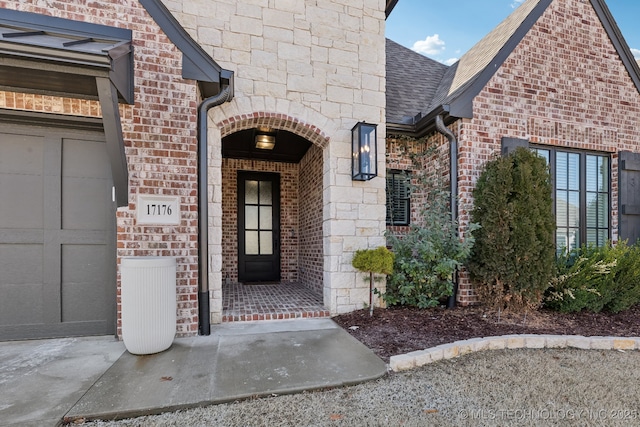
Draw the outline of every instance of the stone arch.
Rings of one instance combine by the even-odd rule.
[[[255,112],[251,114],[236,115],[221,121],[216,124],[220,130],[221,138],[236,132],[261,126],[279,130],[283,130],[291,132],[310,141],[313,144],[321,148],[328,146],[330,139],[322,130],[315,126],[285,114],[280,113],[260,112]]]

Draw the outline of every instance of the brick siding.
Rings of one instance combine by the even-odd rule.
[[[600,152],[611,155],[611,226],[613,241],[618,238],[618,151],[625,150],[640,152],[640,130],[636,119],[640,113],[640,96],[590,3],[578,0],[554,1],[474,100],[474,118],[460,120],[449,127],[459,140],[458,178],[459,218],[463,235],[470,220],[470,211],[473,205],[472,191],[485,163],[500,154],[502,137],[522,138],[537,144]],[[468,272],[460,271],[458,301],[464,305],[475,303],[477,299]],[[391,155],[387,167],[402,164],[403,160],[394,158],[394,148],[387,148]],[[443,158],[439,162],[444,165],[449,161]]]
[[[197,243],[197,196],[196,125],[198,98],[195,82],[183,80],[181,76],[182,55],[168,39],[136,0],[126,0],[115,2],[97,2],[57,1],[54,7],[35,0],[0,1],[0,7],[87,22],[131,29],[133,33],[134,55],[135,105],[119,105],[123,134],[129,168],[129,206],[117,210],[117,247],[118,261],[124,256],[173,256],[177,259],[178,335],[193,335],[198,328],[197,309],[198,256]],[[8,92],[0,92],[0,107],[69,115],[101,117],[98,101]],[[137,195],[142,193],[180,196],[181,208],[181,223],[177,226],[141,226],[136,224],[135,215]],[[119,278],[118,274],[118,334],[121,334]]]

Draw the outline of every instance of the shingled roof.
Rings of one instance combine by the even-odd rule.
[[[387,66],[386,91],[387,114],[386,118],[388,123],[408,124],[413,125],[415,116],[422,114],[433,98],[445,73],[449,67],[415,52],[387,38],[386,43],[386,57],[387,63],[393,66]]]
[[[450,67],[446,67],[434,90],[434,79],[438,78],[437,69],[433,64],[423,65],[421,60],[415,57],[420,55],[408,49],[399,49],[394,42],[387,41],[387,49],[392,49],[391,53],[387,52],[387,129],[391,131],[407,132],[420,136],[427,132],[433,125],[437,115],[444,114],[451,121],[457,118],[473,118],[472,102],[476,95],[485,87],[489,80],[500,67],[554,0],[526,0],[515,11],[474,46]],[[591,3],[634,83],[640,92],[640,69],[613,18],[604,0],[590,0]],[[422,116],[412,124],[405,119],[407,115]],[[416,64],[418,68],[409,71],[411,64]],[[414,98],[421,95],[421,99]]]

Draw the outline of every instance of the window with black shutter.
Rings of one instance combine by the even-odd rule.
[[[620,225],[619,234],[620,239],[627,239],[629,244],[635,243],[640,237],[640,153],[635,153],[622,150],[619,154],[619,221]]]
[[[408,172],[395,170],[387,171],[386,186],[387,203],[386,206],[386,221],[387,225],[409,225],[410,221],[410,178]]]

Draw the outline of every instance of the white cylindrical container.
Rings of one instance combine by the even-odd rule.
[[[176,262],[174,257],[124,257],[121,261],[121,296],[122,338],[126,348],[130,353],[139,355],[156,353],[169,349],[175,337],[177,316],[176,287]]]

